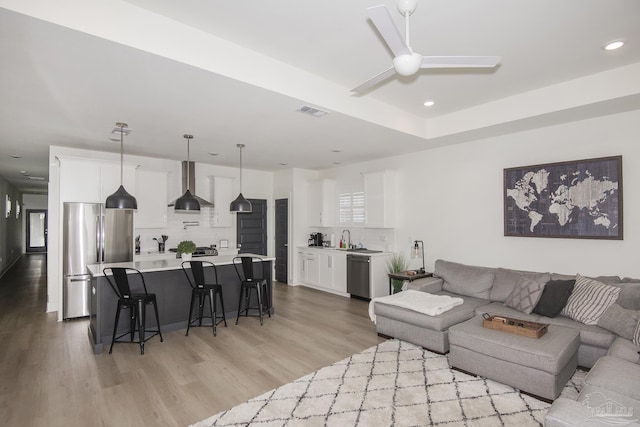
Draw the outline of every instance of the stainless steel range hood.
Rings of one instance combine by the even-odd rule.
[[[214,207],[213,203],[210,202],[200,197],[196,194],[195,177],[195,162],[191,161],[190,162],[182,161],[182,194],[186,193],[187,187],[187,168],[189,168],[189,185],[188,187],[191,193],[199,202],[201,207]],[[175,206],[176,199],[169,203],[168,206],[171,207]]]

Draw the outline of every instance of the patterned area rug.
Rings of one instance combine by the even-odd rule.
[[[450,369],[447,356],[435,354],[409,343],[396,340],[389,340],[271,391],[193,425],[192,427],[227,426],[259,426],[263,427],[288,426],[386,426],[542,426],[544,416],[550,405],[521,393],[511,387],[489,380],[472,376]],[[563,391],[565,397],[576,396],[585,373],[578,371]]]

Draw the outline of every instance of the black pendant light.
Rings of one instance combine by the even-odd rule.
[[[235,145],[240,149],[240,194],[235,200],[231,202],[230,207],[230,212],[244,212],[248,213],[252,212],[252,206],[250,202],[242,195],[242,149],[246,146],[243,144],[239,144]]]
[[[189,185],[190,179],[189,172],[189,168],[187,165],[187,181],[185,194],[176,200],[174,210],[183,212],[192,211],[196,212],[200,211],[200,204],[196,198],[190,193]],[[190,160],[190,156],[189,150],[190,140],[193,139],[193,135],[185,134],[184,137],[187,141],[187,164],[189,165]]]
[[[105,204],[105,209],[114,209],[137,210],[137,200],[124,189],[123,184],[123,136],[125,132],[123,129],[129,126],[125,123],[118,122],[115,126],[119,128],[121,146],[120,144],[121,181],[121,185],[114,193],[107,197]]]

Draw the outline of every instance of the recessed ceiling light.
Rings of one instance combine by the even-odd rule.
[[[219,154],[220,153],[209,152],[208,154],[211,156],[218,156]]]
[[[282,166],[286,166],[288,164],[286,163],[278,163]]]
[[[45,180],[45,178],[44,177],[32,176],[28,176],[26,177],[30,180]]]
[[[338,162],[334,161],[335,162],[331,162],[335,165],[340,165],[341,163],[342,162]]]
[[[24,175],[26,175],[29,173],[27,171],[23,170],[21,170],[20,173]]]
[[[23,157],[20,155],[14,154],[12,154],[9,156],[15,159],[19,159]]]
[[[331,152],[335,153],[339,153],[342,151],[339,149],[332,149]]]
[[[615,40],[609,42],[603,46],[603,49],[609,51],[618,49],[624,45],[626,43],[622,40]]]
[[[425,101],[423,105],[427,107],[430,107],[434,105],[436,103],[432,100],[429,100]]]

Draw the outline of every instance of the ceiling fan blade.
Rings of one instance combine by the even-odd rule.
[[[351,92],[360,93],[364,92],[364,91],[373,86],[395,74],[395,68],[391,67],[368,80],[357,87],[351,90]]]
[[[367,9],[368,15],[387,44],[395,56],[406,54],[411,54],[410,48],[409,48],[395,24],[386,5],[379,5]]]
[[[495,56],[425,56],[422,61],[421,68],[492,68],[496,66],[501,59],[501,57]]]

